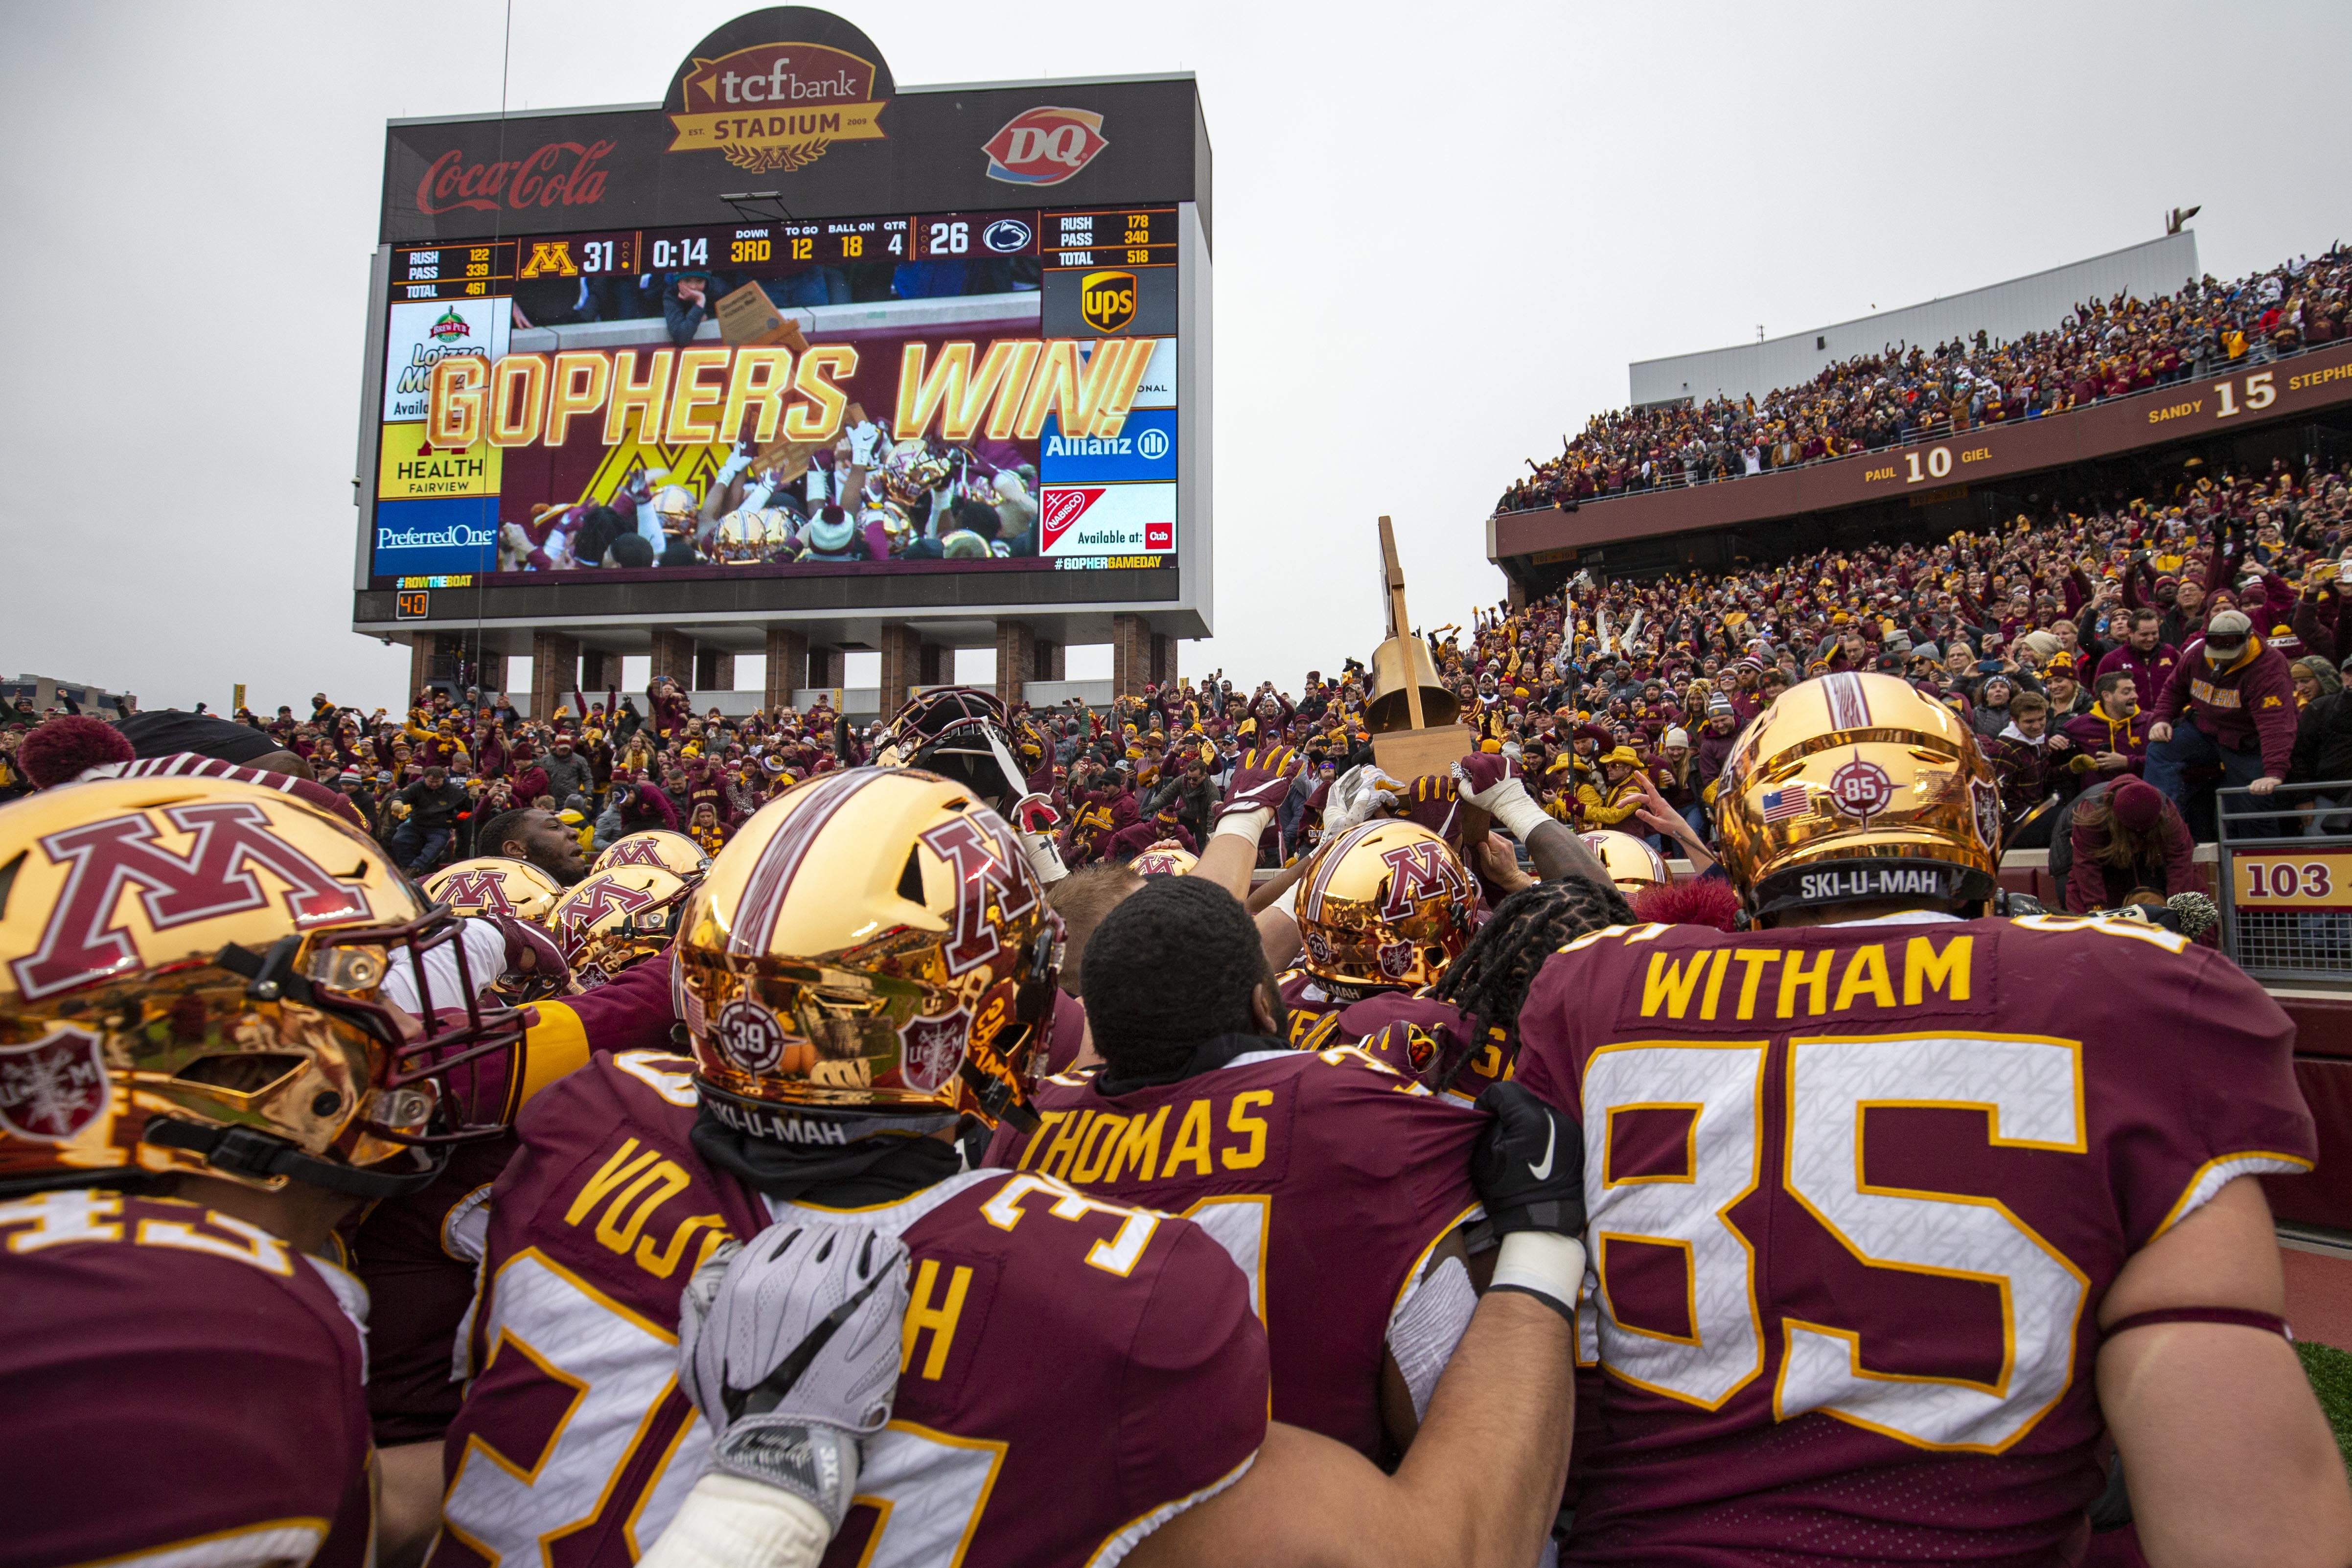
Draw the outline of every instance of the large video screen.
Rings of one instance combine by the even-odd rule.
[[[1032,209],[597,232],[391,247],[370,574],[378,587],[456,574],[556,573],[744,574],[1112,569],[1166,564],[1178,547],[1177,224],[1174,207],[1060,211]]]

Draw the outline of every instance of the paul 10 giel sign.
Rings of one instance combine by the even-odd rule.
[[[1198,111],[1190,82],[1050,84],[1050,89],[902,91],[865,35],[828,14],[787,6],[738,20],[697,46],[661,108],[533,120],[573,151],[475,162],[448,122],[395,128],[387,174],[365,576],[371,584],[464,572],[519,584],[539,574],[599,579],[997,573],[1018,599],[1017,574],[1115,571],[1174,563],[1205,518],[1206,428],[1187,417],[1207,345],[1187,329],[1206,287],[1206,221],[1192,161]]]

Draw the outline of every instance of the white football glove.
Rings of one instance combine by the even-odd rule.
[[[679,1384],[714,1430],[710,1470],[786,1491],[813,1504],[837,1531],[849,1507],[860,1463],[859,1438],[881,1430],[891,1410],[898,1371],[908,1252],[902,1241],[870,1226],[825,1224],[794,1218],[777,1223],[747,1244],[724,1246],[698,1268],[682,1296],[678,1346]]]
[[[1411,785],[1387,775],[1375,763],[1360,763],[1336,777],[1327,794],[1323,826],[1326,840],[1366,821],[1394,805],[1410,792]]]

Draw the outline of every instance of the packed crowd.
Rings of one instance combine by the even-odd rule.
[[[1936,543],[1825,552],[1760,568],[1598,584],[1587,574],[1516,612],[1502,606],[1429,635],[1433,660],[1480,747],[1517,762],[1538,806],[1578,830],[1617,829],[1672,856],[1713,847],[1713,788],[1740,729],[1777,695],[1811,676],[1844,669],[1895,673],[1948,707],[1979,735],[2000,776],[2010,847],[2046,848],[2074,907],[2102,905],[2137,887],[2189,891],[2191,839],[2216,836],[2215,788],[2352,779],[2352,710],[2337,668],[2352,647],[2337,573],[2352,554],[2352,489],[2331,469],[2209,475],[2193,459],[2168,490]],[[415,875],[479,852],[480,826],[516,808],[552,813],[592,855],[633,830],[673,828],[713,853],[765,802],[804,779],[872,758],[882,727],[850,724],[828,705],[697,715],[677,682],[658,679],[642,694],[580,695],[548,716],[523,718],[504,695],[428,689],[404,715],[364,714],[316,695],[309,715],[242,713],[247,753],[283,750],[347,796],[368,828]],[[1287,865],[1319,843],[1334,783],[1372,757],[1368,668],[1350,658],[1334,671],[1309,670],[1297,691],[1189,678],[1092,710],[1011,708],[1018,766],[1071,866],[1129,859],[1153,847],[1197,852],[1222,790],[1251,746],[1283,743],[1304,760],[1268,827],[1260,864]],[[2218,616],[2235,610],[2236,663],[2216,675],[2203,662]],[[2295,799],[2302,830],[2344,830],[2335,795]],[[1385,780],[1391,795],[1419,790],[1434,814],[1451,809],[1443,781]],[[0,768],[34,714],[25,706],[0,733]],[[2075,856],[2077,837],[2109,863]],[[132,731],[173,721],[140,714]]]
[[[2290,637],[2343,651],[2344,480],[2282,470],[1979,535],[1636,584],[1590,581],[1427,637],[1465,725],[1459,760],[1410,780],[1381,771],[1360,664],[1285,691],[1180,681],[1091,713],[935,687],[866,728],[830,710],[697,714],[673,681],[530,718],[478,690],[427,690],[404,714],[58,714],[7,731],[0,819],[0,1349],[13,1560],[457,1568],[562,1551],[582,1568],[1396,1564],[1957,1561],[2333,1563],[2352,1534],[2352,1490],[2291,1337],[2261,1177],[2308,1171],[2319,1146],[2279,1006],[2198,935],[2199,900],[2172,889],[2195,775],[2274,768],[2340,693]],[[2064,796],[2097,919],[2053,918],[2000,888],[2001,846]],[[1654,848],[1671,840],[1701,871],[1677,887]]]
[[[2294,260],[2226,284],[2207,276],[2147,302],[2126,295],[2079,303],[2065,322],[2013,341],[1993,341],[1985,333],[1926,347],[1895,345],[1829,366],[1805,384],[1749,397],[1623,409],[1596,416],[1557,458],[1537,464],[1497,501],[1498,511],[1564,505],[1643,489],[1724,480],[2011,421],[2042,417],[2156,386],[2341,341],[2346,335],[2352,256],[2337,246],[2318,258]]]

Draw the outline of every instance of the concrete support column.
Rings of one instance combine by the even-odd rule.
[[[649,679],[666,677],[690,689],[693,684],[694,640],[683,633],[667,629],[656,629],[651,635]]]
[[[502,651],[485,649],[478,654],[478,683],[485,705],[493,704],[498,694],[507,689],[507,655]]]
[[[881,718],[886,721],[907,701],[912,685],[925,684],[919,666],[925,647],[917,630],[905,623],[883,622],[880,632],[880,669],[878,700]]]
[[[701,690],[734,690],[734,654],[719,647],[698,647],[695,658],[695,678],[691,689]]]
[[[918,646],[916,657],[916,683],[924,686],[949,684],[952,681],[952,649],[922,641]]]
[[[1515,576],[1508,579],[1508,605],[1514,614],[1526,610],[1528,602],[1525,585]]]
[[[804,683],[810,662],[810,650],[806,635],[788,628],[770,627],[765,636],[766,671],[762,703],[770,709],[793,704],[794,690]]]
[[[579,687],[579,643],[574,637],[558,632],[540,632],[533,635],[531,658],[530,717],[542,721],[551,717],[557,708],[569,703],[572,692]]]
[[[1022,700],[1026,682],[1034,678],[1036,640],[1032,627],[1026,622],[1001,621],[996,626],[996,693],[1008,707]]]
[[[1039,641],[1036,645],[1036,652],[1034,679],[1059,682],[1066,680],[1066,652],[1065,644],[1057,642]]]
[[[1151,630],[1148,620],[1140,615],[1118,614],[1112,616],[1113,670],[1112,682],[1114,698],[1141,696],[1143,684],[1150,679]]]
[[[404,707],[417,701],[417,695],[433,678],[431,673],[436,640],[434,635],[419,633],[410,643],[410,673],[406,690],[404,694]]]
[[[805,685],[813,689],[827,689],[839,688],[845,685],[845,656],[840,648],[829,646],[812,645],[807,647],[807,671]]]
[[[1177,638],[1154,633],[1150,638],[1150,668],[1149,679],[1162,688],[1173,683],[1177,678]]]

